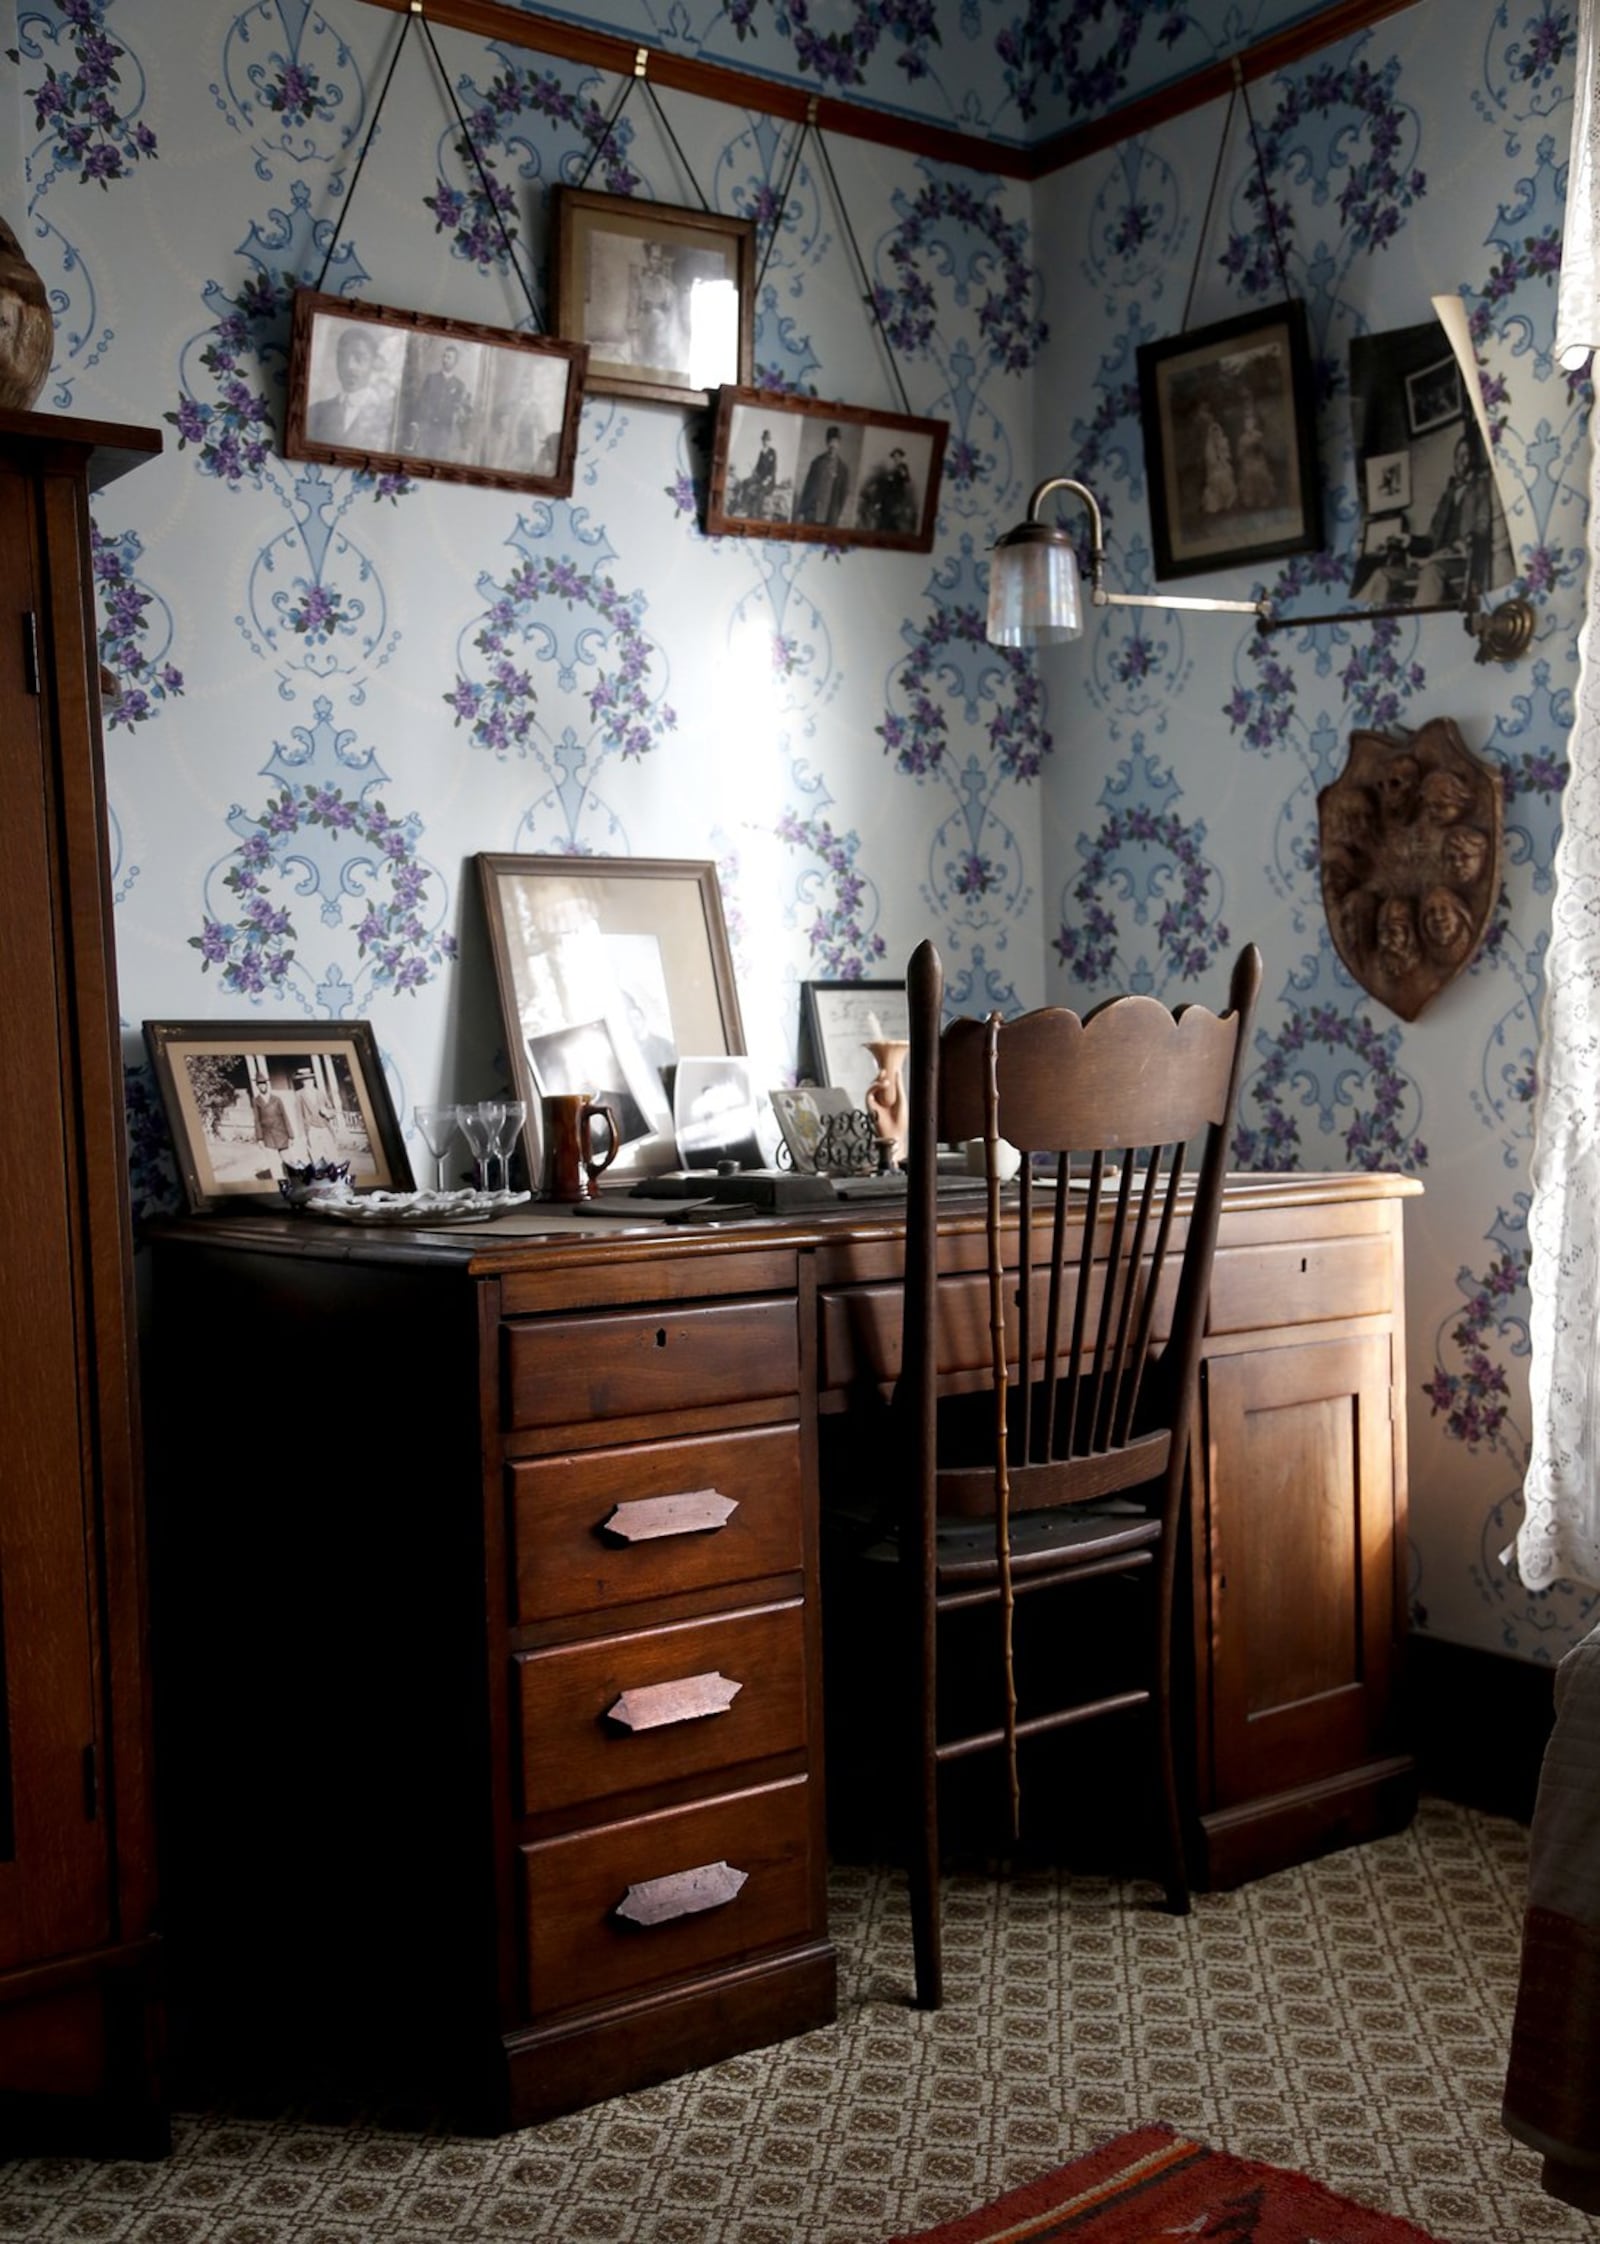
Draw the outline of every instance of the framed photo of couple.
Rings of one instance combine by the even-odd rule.
[[[347,1162],[353,1190],[411,1191],[413,1179],[371,1024],[363,1021],[315,1024],[255,1020],[144,1021],[144,1038],[171,1132],[175,1159],[191,1212],[215,1211],[276,1194],[287,1165],[316,1161]]]
[[[1315,447],[1315,405],[1304,304],[1295,299],[1138,347],[1137,357],[1156,579],[1163,580],[1318,549],[1322,542],[1321,494]]]
[[[885,413],[771,391],[726,387],[719,397],[706,521],[707,533],[930,552],[933,544],[941,467],[948,431],[947,422]]]
[[[371,473],[459,482],[558,497],[571,493],[587,356],[585,345],[417,313],[301,289],[294,299],[284,456],[352,467]]]

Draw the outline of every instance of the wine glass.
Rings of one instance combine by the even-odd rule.
[[[461,1119],[461,1110],[456,1104],[413,1106],[413,1116],[419,1135],[435,1163],[434,1190],[445,1191],[444,1160]]]
[[[477,1105],[463,1105],[458,1111],[458,1125],[474,1157],[474,1180],[479,1189],[488,1189],[491,1151],[497,1139],[503,1109],[500,1102],[482,1102]]]
[[[490,1159],[499,1163],[501,1190],[510,1190],[510,1161],[527,1118],[527,1104],[519,1099],[499,1102],[501,1115],[490,1150]]]

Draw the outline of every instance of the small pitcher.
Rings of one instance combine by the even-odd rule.
[[[550,1201],[581,1202],[595,1196],[596,1180],[611,1164],[620,1149],[620,1132],[614,1110],[584,1093],[545,1095],[541,1101],[544,1147],[540,1197]],[[605,1141],[603,1152],[594,1152],[595,1125],[604,1125]]]

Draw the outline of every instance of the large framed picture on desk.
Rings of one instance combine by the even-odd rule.
[[[621,1141],[614,1173],[662,1171],[677,1165],[671,1076],[681,1058],[744,1054],[744,1038],[715,864],[711,861],[484,854],[477,858],[511,1068],[529,1113],[529,1161],[536,1176],[542,1163],[541,1098],[578,1091],[614,1109]]]

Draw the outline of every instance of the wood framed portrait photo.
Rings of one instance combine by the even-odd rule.
[[[294,296],[284,456],[408,478],[438,479],[558,497],[571,494],[587,353],[583,345],[301,290]]]
[[[347,1163],[353,1191],[412,1191],[413,1179],[372,1026],[362,1021],[318,1024],[253,1020],[144,1021],[143,1033],[173,1140],[174,1153],[191,1212],[215,1211],[254,1197],[277,1199],[286,1168],[318,1161]]]
[[[1315,447],[1315,411],[1304,305],[1295,300],[1139,347],[1137,355],[1156,579],[1168,579],[1318,549],[1322,543],[1321,495]]]
[[[555,189],[554,323],[559,333],[581,341],[589,351],[585,387],[593,393],[704,407],[719,384],[749,382],[753,365],[755,222],[587,189]]]
[[[613,1108],[622,1145],[613,1168],[618,1176],[677,1167],[672,1086],[679,1061],[744,1053],[744,1038],[716,868],[712,861],[484,854],[477,858],[506,1041],[520,1098],[527,1102],[530,1167],[537,1175],[542,1161],[541,1097],[577,1092]]]
[[[874,411],[771,391],[733,387],[723,389],[718,404],[706,523],[707,534],[728,534],[929,552],[932,548],[948,422]]]

